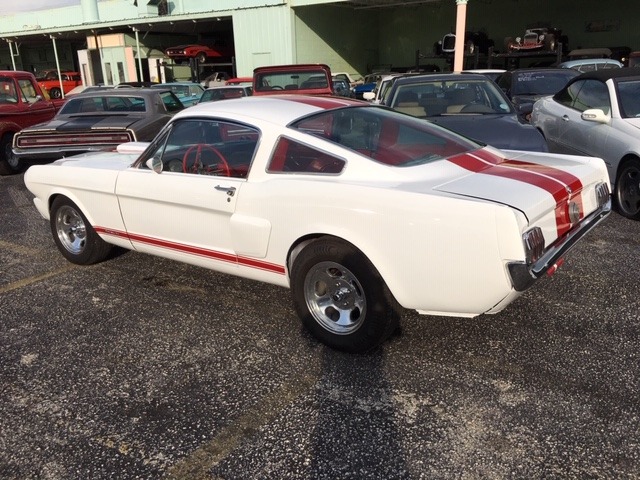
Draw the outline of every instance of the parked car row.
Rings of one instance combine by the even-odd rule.
[[[536,151],[598,156],[606,160],[618,210],[626,217],[640,219],[640,148],[635,148],[635,119],[640,113],[634,104],[633,73],[616,65],[614,69],[605,68],[597,75],[582,74],[575,68],[519,69],[494,73],[496,82],[476,73],[376,74],[366,81],[377,79],[371,92],[362,94],[367,100],[445,127],[476,141],[506,150]],[[24,129],[13,137],[12,156],[14,163],[31,159],[54,158],[82,152],[115,148],[119,143],[151,139],[176,111],[191,104],[251,96],[254,88],[246,84],[253,78],[227,79],[224,84],[207,89],[196,83],[178,82],[151,85],[151,90],[162,91],[162,101],[147,101],[148,92],[143,88],[132,94],[121,90],[141,87],[133,84],[123,85],[116,89],[89,87],[95,91],[76,95],[69,91],[69,100],[52,121]],[[310,86],[313,93],[352,97],[354,90],[347,82],[345,74],[329,77],[327,66],[299,65],[294,73],[282,67],[268,67],[270,77],[260,77],[264,85],[269,85],[269,94],[278,93],[278,82],[282,83],[281,92],[290,93],[291,78],[304,83],[297,88]],[[164,113],[144,106],[144,111],[139,111],[142,105],[164,105]],[[624,104],[617,102],[622,93],[626,93]],[[82,141],[90,132],[91,142]],[[321,82],[331,88],[318,88]]]
[[[378,346],[397,329],[404,308],[423,314],[472,317],[501,311],[541,278],[556,271],[566,253],[610,213],[609,179],[603,162],[592,158],[500,150],[478,143],[428,121],[354,99],[290,94],[274,94],[201,103],[178,112],[151,142],[121,144],[116,151],[90,153],[28,168],[24,180],[41,215],[47,220],[59,252],[70,262],[86,266],[106,259],[114,245],[289,288],[294,308],[304,326],[320,341],[333,348],[360,353]],[[484,77],[469,75],[469,85]]]
[[[291,288],[294,307],[304,325],[317,339],[334,348],[354,352],[368,351],[383,342],[397,328],[403,308],[425,314],[467,316],[499,312],[543,276],[555,272],[567,252],[611,212],[611,177],[617,203],[630,218],[637,218],[639,161],[624,158],[616,168],[593,156],[549,153],[550,143],[537,124],[524,121],[505,92],[489,77],[476,73],[439,73],[384,76],[390,82],[375,104],[338,95],[336,85],[347,81],[333,76],[325,64],[263,66],[255,70],[251,86],[232,84],[205,89],[192,82],[183,102],[178,96],[180,84],[103,89],[71,96],[52,120],[15,133],[11,150],[15,158],[56,160],[48,165],[32,165],[24,178],[41,215],[47,219],[60,253],[72,263],[91,264],[105,259],[115,245]],[[621,76],[602,78],[606,70],[574,77],[561,92],[574,103],[585,91],[584,112],[593,125],[609,125],[618,113],[593,99],[596,86],[571,82],[599,80],[613,92],[627,93],[630,101],[638,95],[634,83]],[[625,119],[640,113],[627,104],[618,108]],[[185,109],[187,99],[198,104]]]

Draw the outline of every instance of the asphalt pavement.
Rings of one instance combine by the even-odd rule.
[[[348,355],[325,348],[302,330],[287,290],[133,252],[121,252],[103,263],[84,268],[67,263],[56,249],[47,223],[38,215],[20,176],[0,177],[0,477],[4,479],[489,479],[640,479],[640,224],[613,214],[571,252],[557,274],[542,280],[501,313],[469,319],[430,317],[406,311],[400,332],[381,348],[367,355]]]

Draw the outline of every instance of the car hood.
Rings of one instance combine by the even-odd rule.
[[[515,105],[531,103],[535,103],[539,99],[553,95],[553,93],[549,93],[545,94],[521,94],[513,95],[512,101]]]
[[[120,171],[129,168],[139,156],[138,154],[126,154],[115,152],[106,151],[104,152],[91,152],[83,154],[75,155],[58,160],[52,163],[55,165],[66,167],[100,169],[114,171]]]
[[[448,158],[442,162],[441,169],[447,171],[441,182],[433,187],[435,191],[485,200],[509,206],[523,212],[531,224],[545,222],[548,230],[547,234],[554,238],[567,231],[571,225],[566,222],[564,215],[569,202],[576,202],[581,209],[582,216],[589,213],[595,208],[591,194],[582,196],[583,188],[591,192],[596,184],[605,180],[606,174],[604,164],[601,159],[563,155],[512,151],[502,152],[487,146],[486,148]]]
[[[626,123],[636,128],[640,128],[640,118],[626,118],[624,119]]]
[[[28,128],[24,129],[22,133],[57,132],[81,131],[99,129],[125,129],[129,128],[134,124],[144,118],[142,115],[89,115],[73,116],[65,118],[56,118],[51,121]]]
[[[532,125],[520,123],[515,115],[487,114],[478,115],[474,114],[462,114],[458,115],[448,115],[433,117],[428,117],[428,120],[479,142],[501,149],[547,152],[548,148],[543,136]]]

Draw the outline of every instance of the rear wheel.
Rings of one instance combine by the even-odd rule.
[[[362,353],[377,346],[390,336],[399,324],[400,307],[377,271],[367,258],[353,246],[343,241],[330,237],[323,237],[308,244],[298,255],[294,262],[291,272],[291,286],[295,308],[305,327],[319,340],[332,348],[354,353]]]
[[[634,158],[624,162],[618,173],[614,189],[614,199],[616,203],[618,212],[623,216],[631,219],[640,220],[640,159]]]
[[[65,197],[57,197],[52,205],[50,215],[50,227],[56,244],[63,256],[73,263],[83,265],[94,264],[106,258],[113,247],[100,238],[81,211],[72,201]]]
[[[62,96],[60,88],[52,88],[49,90],[49,94],[52,99],[58,99]]]
[[[19,173],[24,170],[24,163],[14,154],[12,149],[13,133],[6,133],[0,142],[0,175],[10,175]]]

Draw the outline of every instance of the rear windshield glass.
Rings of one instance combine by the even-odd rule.
[[[321,137],[355,151],[377,162],[401,167],[426,163],[480,148],[480,145],[434,124],[392,111],[382,107],[364,107],[351,107],[324,112],[307,117],[292,124],[291,127]]]
[[[60,111],[60,114],[94,113],[115,112],[146,112],[145,101],[143,97],[131,96],[93,96],[82,98],[72,98],[67,101]]]

